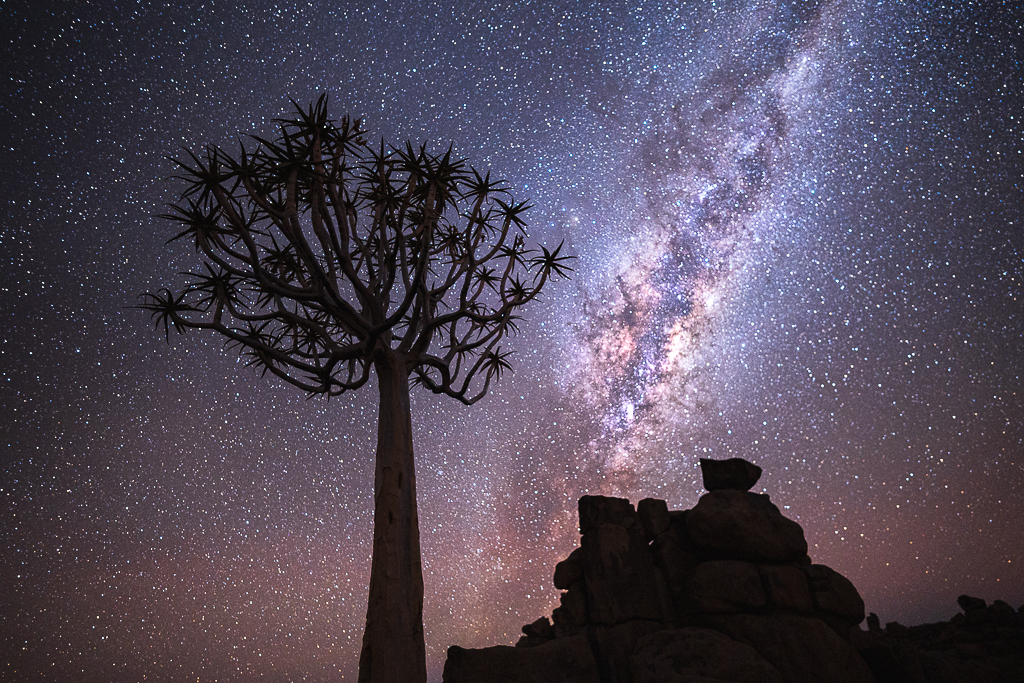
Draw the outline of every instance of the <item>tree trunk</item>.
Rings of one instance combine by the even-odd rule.
[[[367,616],[359,665],[359,683],[426,683],[425,651],[422,620],[423,586],[416,500],[408,369],[390,348],[378,348],[374,358],[380,393],[374,491],[375,495],[373,547]]]

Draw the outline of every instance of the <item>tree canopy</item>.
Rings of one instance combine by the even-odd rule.
[[[183,225],[175,240],[189,239],[205,259],[201,271],[187,273],[188,283],[180,290],[144,294],[144,305],[166,329],[215,329],[255,365],[306,391],[334,395],[360,387],[368,380],[372,348],[381,341],[409,360],[414,381],[470,405],[486,394],[491,381],[511,366],[499,343],[517,329],[518,309],[537,297],[549,278],[570,272],[560,248],[526,247],[523,216],[528,204],[514,201],[504,184],[454,158],[451,147],[439,155],[408,143],[403,147],[371,146],[359,120],[330,120],[325,96],[305,110],[296,106],[296,117],[279,121],[279,134],[272,140],[256,137],[253,150],[241,142],[235,156],[213,145],[178,162],[188,187],[166,217]]]

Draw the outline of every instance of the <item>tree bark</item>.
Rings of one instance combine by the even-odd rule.
[[[408,369],[400,357],[387,347],[375,351],[374,368],[378,377],[380,395],[375,475],[375,505],[372,559],[367,616],[359,665],[359,683],[426,683],[425,651],[422,619],[423,587],[416,499]]]

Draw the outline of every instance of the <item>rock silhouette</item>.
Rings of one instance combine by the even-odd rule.
[[[701,458],[700,463],[702,471],[702,478],[705,489],[709,491],[724,489],[732,489],[742,491],[749,491],[758,481],[762,473],[761,468],[741,458],[733,458],[719,461],[711,459]]]
[[[1001,599],[988,604],[982,599],[961,594],[957,601],[963,611],[948,621],[907,627],[892,621],[883,629],[877,615],[868,615],[868,631],[855,630],[851,632],[852,642],[875,674],[878,683],[1024,683],[1024,607],[1016,610]]]
[[[579,502],[581,545],[555,566],[554,586],[564,591],[550,619],[542,617],[522,628],[524,634],[515,647],[449,648],[443,676],[444,683],[885,683],[892,681],[931,683],[1024,681],[1024,632],[1020,615],[1008,605],[961,596],[962,614],[947,624],[909,628],[890,623],[883,632],[873,614],[866,632],[858,627],[865,618],[864,603],[854,585],[835,570],[810,560],[802,527],[783,516],[766,494],[749,493],[762,469],[740,458],[724,461],[700,459],[707,492],[692,510],[670,511],[664,501],[645,498],[634,507],[627,499],[585,495]]]

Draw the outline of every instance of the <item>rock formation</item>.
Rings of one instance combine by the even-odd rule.
[[[450,647],[442,679],[447,683],[948,683],[1024,681],[1024,617],[1007,604],[963,596],[958,601],[963,611],[948,623],[906,627],[890,622],[883,631],[876,616],[870,615],[866,632],[857,626],[865,619],[864,604],[853,583],[831,568],[811,562],[801,526],[783,516],[767,495],[749,492],[762,473],[758,466],[737,458],[725,461],[700,460],[707,492],[691,510],[670,511],[664,501],[645,498],[634,507],[628,500],[588,495],[579,500],[581,544],[554,568],[554,587],[564,591],[552,615],[527,624],[516,647],[500,646],[478,649]]]
[[[801,526],[783,516],[767,495],[748,492],[760,478],[761,468],[738,458],[726,461],[700,460],[707,492],[692,510],[669,511],[664,500],[644,499],[635,507],[626,499],[584,495],[579,502],[581,545],[555,567],[554,586],[564,591],[550,621],[545,616],[523,627],[524,634],[515,647],[502,646],[480,649],[449,648],[444,674],[445,683],[707,683],[730,681],[748,683],[873,683],[871,670],[850,641],[852,629],[864,620],[864,604],[852,583],[829,567],[812,564]]]

